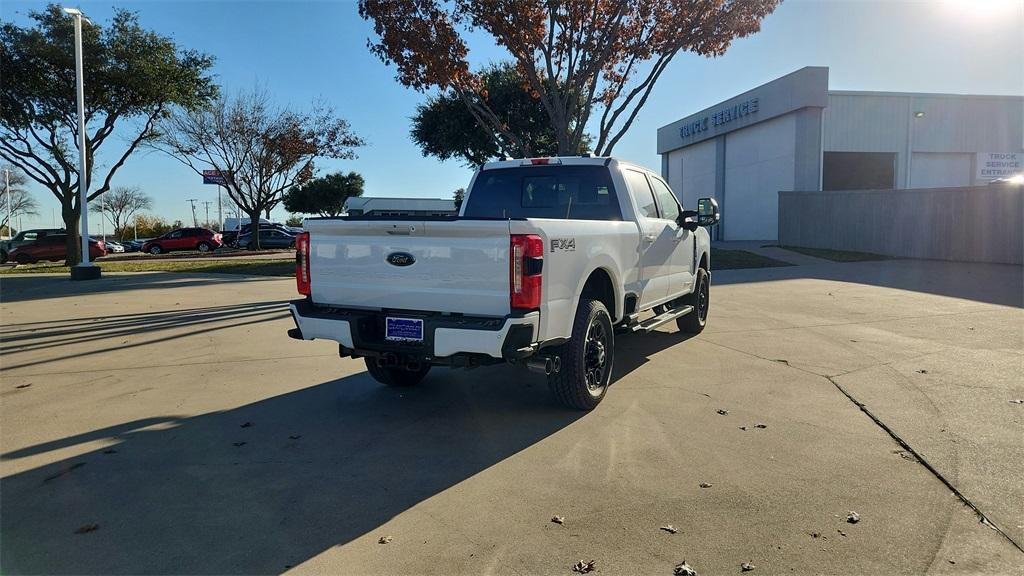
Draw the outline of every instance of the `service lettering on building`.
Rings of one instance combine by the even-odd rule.
[[[711,127],[715,127],[727,124],[733,121],[757,112],[759,109],[759,98],[753,98],[722,109],[710,115],[702,118],[687,122],[680,128],[680,134],[684,139],[706,131]]]
[[[1020,153],[1005,153],[979,152],[976,157],[977,177],[980,180],[993,180],[1012,177],[1024,173],[1024,154]]]

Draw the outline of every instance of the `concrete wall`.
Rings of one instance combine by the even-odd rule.
[[[994,186],[875,191],[809,192],[779,192],[779,241],[781,245],[867,252],[900,257],[1012,264],[1024,264],[1024,186]]]

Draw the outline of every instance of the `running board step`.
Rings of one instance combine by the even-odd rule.
[[[673,308],[662,314],[648,319],[631,327],[633,332],[649,332],[659,327],[664,324],[690,313],[694,310],[692,305],[685,305],[678,308]]]

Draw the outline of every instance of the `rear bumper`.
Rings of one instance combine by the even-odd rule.
[[[302,340],[325,339],[336,341],[353,356],[374,356],[393,354],[429,362],[462,355],[481,355],[496,359],[517,360],[533,354],[540,314],[533,312],[520,317],[495,318],[456,316],[407,311],[387,313],[375,311],[320,307],[304,299],[292,301],[289,306],[296,328],[289,331],[289,336]],[[422,343],[388,341],[384,337],[384,322],[387,315],[424,319],[424,339]]]

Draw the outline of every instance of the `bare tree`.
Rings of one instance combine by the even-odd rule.
[[[100,214],[113,224],[114,235],[123,240],[125,229],[133,216],[137,211],[152,209],[152,199],[141,191],[138,186],[130,187],[116,187],[102,197],[99,202],[90,205],[90,210]]]
[[[150,145],[169,154],[199,174],[205,169],[217,169],[224,178],[226,189],[231,199],[249,216],[252,230],[257,230],[261,214],[267,213],[282,201],[283,193],[291,187],[309,181],[315,173],[314,160],[318,158],[355,158],[354,149],[364,142],[352,132],[347,121],[335,116],[334,111],[322,104],[315,104],[310,112],[298,112],[273,105],[265,91],[254,90],[231,97],[221,97],[210,106],[193,111],[183,111],[162,122],[159,127],[160,137]],[[251,245],[258,249],[258,233]]]
[[[0,170],[0,186],[4,185],[2,170],[9,171],[10,201],[10,214],[19,215],[38,215],[38,205],[35,199],[31,196],[26,187],[28,180],[21,171],[10,165],[5,165]],[[10,236],[10,230],[7,230],[9,222],[7,189],[0,189],[0,213],[2,213],[2,220],[0,220],[0,226]]]

